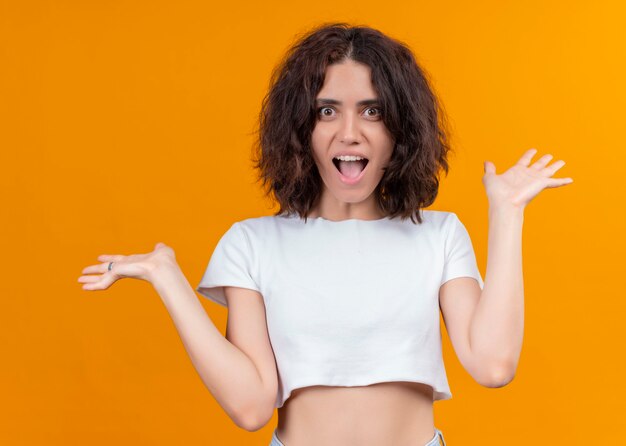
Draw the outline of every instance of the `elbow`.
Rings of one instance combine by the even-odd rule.
[[[253,398],[249,399],[246,403],[241,405],[236,424],[241,428],[249,432],[255,432],[261,429],[270,422],[274,414],[276,400],[277,388],[270,391],[263,391],[255,394]]]
[[[516,370],[515,371],[515,367],[507,364],[491,367],[480,380],[477,380],[482,386],[490,388],[498,388],[503,387],[510,383],[514,379]]]
[[[255,410],[250,410],[247,414],[239,417],[236,422],[237,426],[249,432],[255,432],[261,429],[269,423],[273,415],[274,411],[274,407],[272,405],[271,409],[264,408],[262,411],[258,406]]]
[[[241,416],[236,418],[233,418],[233,420],[238,427],[246,431],[251,432],[255,432],[262,427],[258,422],[256,418],[249,416]]]
[[[271,417],[267,418],[254,418],[252,417],[241,421],[238,426],[245,430],[249,432],[255,432],[261,429],[269,423]]]

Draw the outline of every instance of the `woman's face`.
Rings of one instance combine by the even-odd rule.
[[[324,184],[320,202],[320,206],[324,212],[338,216],[361,215],[361,216],[379,214],[373,193],[384,174],[383,168],[387,166],[391,157],[395,142],[382,120],[382,114],[376,93],[371,82],[370,66],[350,60],[327,66],[324,84],[316,97],[317,120],[312,136],[313,156]],[[367,159],[360,161],[340,161],[334,158],[341,155],[356,155]]]

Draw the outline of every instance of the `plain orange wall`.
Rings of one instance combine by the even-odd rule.
[[[624,303],[625,199],[624,174],[625,34],[626,8],[621,1],[430,2],[358,1],[299,3],[270,1],[261,2],[65,1],[0,1],[0,191],[2,199],[0,285],[2,295],[0,445],[138,444],[267,445],[277,419],[253,434],[236,427],[202,384],[158,295],[147,283],[125,279],[103,292],[83,291],[76,278],[101,254],[148,253],[159,240],[172,246],[191,285],[197,285],[217,241],[235,220],[270,214],[276,209],[263,198],[249,159],[256,119],[272,68],[298,34],[323,21],[344,21],[369,25],[409,44],[432,79],[452,124],[452,140],[457,153],[433,209],[457,212],[470,232],[481,272],[485,275],[487,247],[487,201],[481,181],[484,160],[491,160],[500,174],[532,146],[568,163],[554,176],[575,178],[573,185],[542,191],[525,210],[523,256],[526,298],[525,339],[517,376],[506,388],[488,389],[476,384],[460,364],[444,331],[444,357],[454,399],[435,403],[435,421],[451,445],[515,444],[615,444],[624,440]],[[224,333],[227,310],[199,297],[217,327]]]

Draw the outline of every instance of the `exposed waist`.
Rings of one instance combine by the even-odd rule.
[[[433,407],[433,388],[425,384],[410,382],[384,382],[368,386],[348,387],[314,386],[296,389],[282,407],[277,410],[279,416],[277,433],[286,446],[296,446],[300,444],[359,444],[363,446],[389,443],[392,437],[400,444],[419,444],[420,439],[431,439],[434,430]]]

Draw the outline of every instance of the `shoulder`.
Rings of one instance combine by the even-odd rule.
[[[252,233],[262,231],[267,231],[280,225],[285,223],[284,222],[289,219],[285,217],[271,216],[261,216],[257,217],[252,217],[241,220],[233,224],[238,226],[245,232]]]
[[[243,234],[250,244],[257,245],[263,242],[270,241],[280,236],[286,226],[293,225],[292,218],[276,216],[262,216],[243,219],[234,223],[233,226],[237,226],[239,231]]]
[[[437,210],[422,210],[422,215],[424,223],[426,223],[434,229],[441,231],[446,231],[459,220],[457,215],[453,212],[449,211]]]

